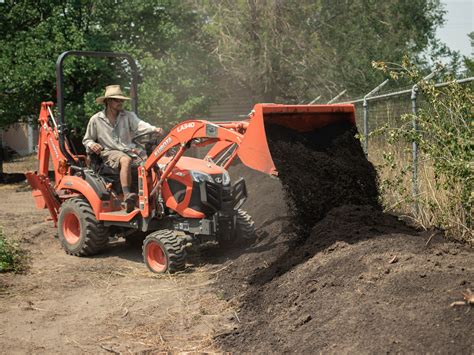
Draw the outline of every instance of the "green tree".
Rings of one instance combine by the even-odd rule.
[[[108,1],[99,2],[96,9],[98,18],[113,18],[113,24],[98,23],[100,33],[114,43],[114,49],[132,53],[139,59],[143,80],[140,89],[140,115],[152,122],[158,124],[174,123],[195,116],[208,115],[210,105],[216,100],[216,91],[213,84],[213,77],[217,62],[210,54],[211,43],[210,38],[202,29],[206,22],[206,18],[194,11],[191,1],[153,0],[142,0],[140,1],[119,1],[115,7]]]
[[[464,59],[464,64],[466,69],[465,74],[468,77],[474,76],[474,60],[472,56],[469,57],[465,56]],[[474,53],[474,32],[472,32],[468,34],[469,40],[470,38],[471,48],[472,52]]]
[[[186,1],[178,2],[170,0],[137,0],[132,2],[123,0],[51,0],[47,1],[19,0],[8,0],[0,5],[0,66],[4,69],[0,79],[0,128],[28,118],[37,116],[41,101],[54,100],[56,95],[55,78],[55,63],[59,54],[67,50],[118,51],[129,52],[139,60],[142,77],[141,93],[142,117],[157,123],[182,119],[189,115],[201,115],[206,113],[212,100],[212,82],[213,62],[206,47],[210,43],[200,29],[206,20],[195,13]],[[101,94],[106,84],[119,83],[127,86],[127,69],[121,62],[86,58],[68,58],[65,63],[65,78],[66,120],[79,136],[83,133],[88,117],[100,108],[94,102],[94,98]]]
[[[383,74],[371,71],[371,61],[379,59],[400,63],[404,54],[408,54],[420,62],[423,58],[422,54],[431,46],[436,45],[435,30],[443,21],[444,11],[438,0],[395,1],[339,0],[207,0],[203,6],[211,20],[207,28],[216,40],[215,52],[227,73],[241,82],[252,92],[256,99],[269,102],[280,101],[306,102],[320,95],[329,99],[343,89],[348,89],[348,94],[353,97],[367,92],[384,79]],[[446,54],[446,48],[438,44],[439,54]]]
[[[13,123],[37,118],[41,101],[55,100],[56,94],[55,75],[55,63],[58,56],[66,50],[119,51],[131,53],[139,61],[142,80],[139,89],[139,113],[141,117],[156,124],[164,125],[168,122],[175,122],[191,116],[205,115],[214,99],[212,79],[215,66],[208,49],[210,41],[201,29],[207,20],[193,11],[189,1],[155,0],[136,0],[132,2],[124,0],[7,0],[0,4],[0,66],[2,70],[0,77],[0,130]],[[66,122],[78,138],[83,134],[89,116],[101,109],[93,100],[102,93],[105,85],[118,83],[127,87],[129,83],[126,66],[120,61],[68,57],[64,63],[65,83]],[[2,171],[2,154],[0,154],[0,174]]]
[[[272,102],[277,98],[293,98],[297,100],[301,98],[301,93],[311,90],[310,77],[314,78],[314,74],[317,70],[317,59],[321,50],[321,42],[315,29],[319,26],[314,16],[319,12],[320,6],[319,2],[290,0],[286,1],[258,0],[226,0],[222,1],[210,0],[204,5],[203,10],[209,14],[210,20],[207,30],[213,35],[215,42],[215,53],[227,74],[237,80],[250,90],[256,101]]]

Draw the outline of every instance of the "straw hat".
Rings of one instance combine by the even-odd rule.
[[[108,85],[110,86],[106,86],[104,96],[101,96],[96,99],[96,103],[101,104],[103,104],[105,99],[113,98],[117,99],[126,100],[130,100],[130,98],[125,96],[122,91],[120,87],[120,85]]]

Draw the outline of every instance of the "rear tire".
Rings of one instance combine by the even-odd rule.
[[[186,256],[185,246],[182,240],[175,231],[166,229],[162,230],[156,231],[146,237],[143,246],[143,258],[145,263],[149,270],[155,273],[173,273],[184,269]]]
[[[58,222],[58,233],[60,242],[66,253],[77,256],[88,256],[96,254],[106,247],[108,240],[108,229],[101,222],[97,221],[94,213],[89,203],[83,198],[71,198],[63,203],[60,210]]]

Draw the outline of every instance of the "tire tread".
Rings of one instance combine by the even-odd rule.
[[[174,273],[182,270],[185,268],[186,256],[185,246],[181,239],[179,238],[177,233],[172,230],[165,229],[156,231],[147,236],[143,244],[143,256],[145,263],[150,270],[153,271],[149,266],[147,262],[146,253],[146,247],[147,243],[153,240],[161,242],[161,243],[165,249],[165,253],[168,259],[168,266],[165,272]]]
[[[100,222],[96,219],[92,208],[85,198],[75,197],[66,201],[60,206],[62,211],[69,207],[76,211],[78,219],[82,219],[84,223],[85,235],[80,237],[79,244],[79,248],[71,249],[70,245],[66,241],[63,236],[62,238],[61,223],[58,223],[58,227],[61,243],[67,254],[78,256],[89,256],[97,254],[107,246],[108,242],[108,229]],[[61,211],[60,212],[60,217],[59,222],[61,222]]]

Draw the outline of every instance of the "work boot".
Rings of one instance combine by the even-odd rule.
[[[128,213],[132,212],[135,208],[138,197],[136,193],[129,193],[124,195],[124,202],[126,206],[126,212]]]

